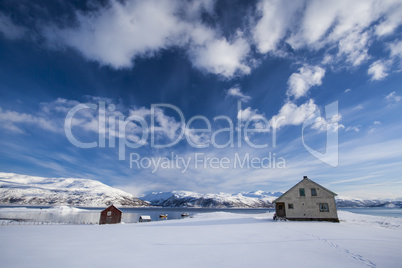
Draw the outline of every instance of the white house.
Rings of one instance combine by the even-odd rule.
[[[339,222],[335,200],[336,194],[315,182],[304,176],[303,180],[298,183],[274,201],[276,210],[276,217],[283,218],[290,220],[296,220],[309,221],[313,220],[320,221],[328,221]]]

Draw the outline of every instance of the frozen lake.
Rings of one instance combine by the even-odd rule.
[[[4,206],[0,208],[0,220],[14,220],[32,222],[41,222],[64,223],[76,224],[89,223],[98,223],[100,215],[100,213],[104,208],[81,208],[79,209],[62,206],[63,207],[18,207]],[[190,218],[191,217],[199,213],[222,212],[226,212],[246,214],[258,214],[270,211],[274,211],[274,209],[220,209],[198,208],[119,208],[123,211],[122,222],[129,223],[133,223],[138,222],[140,215],[147,215],[151,216],[152,221],[179,219],[183,218],[181,213],[188,213]],[[168,214],[168,218],[159,218],[160,214]]]
[[[402,208],[341,208],[337,210],[339,210],[346,211],[359,214],[362,214],[374,216],[393,217],[395,217],[402,218]]]
[[[57,207],[30,207],[2,206],[0,209],[0,220],[13,220],[27,222],[47,222],[51,223],[86,224],[94,224],[98,223],[102,208],[73,208],[65,206]],[[151,216],[152,221],[156,221],[178,219],[182,219],[182,213],[188,213],[190,218],[197,214],[201,213],[220,212],[228,212],[242,214],[259,214],[267,212],[274,212],[274,209],[221,209],[199,208],[120,208],[123,212],[122,222],[127,223],[133,223],[138,222],[140,215],[147,215]],[[398,208],[342,208],[339,210],[362,214],[375,216],[392,217],[402,218],[402,209]],[[168,214],[168,218],[159,218],[160,214]]]

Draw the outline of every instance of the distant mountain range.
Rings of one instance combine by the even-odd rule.
[[[336,203],[338,208],[347,208],[368,207],[378,207],[397,208],[402,208],[402,201],[383,200],[375,199],[361,199],[349,197],[338,196],[337,198],[336,196]]]
[[[245,192],[234,194],[221,193],[217,194],[202,194],[186,191],[154,192],[140,198],[143,200],[149,202],[152,206],[173,207],[197,207],[220,208],[271,208],[275,207],[272,203],[276,198],[283,194],[282,192],[267,192],[259,190],[260,191],[249,192]],[[402,208],[402,201],[376,200],[366,200],[341,196],[336,198],[337,208],[370,207],[398,207]]]
[[[126,192],[106,185],[98,181],[87,179],[65,178],[49,178],[37,177],[7,173],[0,173],[0,204],[5,205],[65,205],[89,207],[103,207],[112,204],[119,206],[135,207],[142,206],[149,206],[149,203],[143,201]]]
[[[203,194],[187,191],[173,191],[169,192],[154,192],[140,198],[143,200],[149,202],[152,206],[173,207],[189,207],[224,208],[268,208],[273,207],[272,201],[283,193],[277,192],[276,193],[260,191],[239,193],[235,194],[220,193],[216,194]]]
[[[213,194],[203,194],[187,191],[153,192],[140,198],[134,196],[121,190],[108,186],[98,181],[87,179],[63,178],[49,178],[37,177],[7,173],[0,173],[0,205],[66,205],[88,207],[103,207],[113,203],[117,206],[134,207],[150,206],[171,207],[219,208],[274,208],[272,202],[283,193],[281,192],[268,192],[259,190],[251,192],[242,192],[234,194],[223,193]],[[366,200],[348,197],[338,196],[336,200],[338,208],[353,207],[397,207],[402,208],[402,201],[397,201],[368,199]]]

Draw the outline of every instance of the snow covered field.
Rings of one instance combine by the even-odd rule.
[[[361,215],[339,211],[341,223],[313,222],[272,222],[272,213],[260,214],[236,214],[221,212],[198,214],[193,218],[147,223],[108,225],[52,225],[20,226],[16,225],[0,226],[0,267],[158,267],[265,267],[269,266],[288,267],[294,266],[303,267],[401,267],[402,259],[402,219]]]

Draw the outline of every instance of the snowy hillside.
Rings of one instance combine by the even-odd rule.
[[[223,193],[213,194],[203,194],[187,191],[174,191],[170,192],[154,192],[143,197],[140,199],[150,202],[150,205],[166,207],[198,207],[221,208],[260,208],[273,207],[272,201],[277,198],[278,193],[274,193],[259,191],[242,193],[232,194]]]
[[[0,173],[0,204],[37,205],[67,205],[96,207],[108,205],[112,203],[119,206],[148,206],[148,204],[130,194],[106,185],[98,181],[87,179],[65,178],[50,178],[36,177],[11,173]]]

